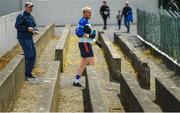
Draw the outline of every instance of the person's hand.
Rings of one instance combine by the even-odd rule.
[[[89,34],[84,34],[84,38],[88,38],[89,36]]]
[[[88,36],[92,39],[95,39],[96,35],[96,30],[93,30],[91,34]]]
[[[29,27],[28,26],[28,31],[33,33],[34,29],[35,28]]]
[[[97,34],[91,34],[88,36],[92,39],[95,39],[96,35]]]
[[[33,34],[38,35],[40,33],[36,30],[35,29]]]

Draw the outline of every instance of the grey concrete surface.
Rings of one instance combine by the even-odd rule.
[[[55,54],[55,60],[59,60],[61,65],[61,72],[63,72],[64,68],[64,64],[65,66],[64,62],[67,49],[67,48],[69,41],[71,29],[70,25],[66,25],[66,26],[63,31],[61,37],[58,42],[56,47]]]
[[[99,32],[99,36],[98,37],[100,38],[98,38],[103,45],[104,52],[107,58],[107,61],[110,68],[111,78],[115,80],[120,81],[121,64],[121,59],[117,51],[113,46],[112,42],[105,36],[107,35],[102,34],[104,33]]]
[[[58,107],[59,98],[60,92],[60,83],[59,85],[60,79],[60,62],[58,61],[53,61],[51,62],[50,62],[46,77],[45,76],[46,81],[44,82],[43,89],[40,95],[40,98],[39,98],[35,109],[34,112],[56,112]]]

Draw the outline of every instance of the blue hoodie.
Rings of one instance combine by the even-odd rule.
[[[35,20],[31,14],[24,11],[25,12],[20,13],[17,17],[16,20],[15,27],[17,30],[17,38],[23,40],[29,40],[33,38],[33,33],[28,31],[28,27],[31,27],[35,29],[36,25],[36,24]]]

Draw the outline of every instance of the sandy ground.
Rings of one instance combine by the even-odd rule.
[[[0,58],[0,71],[4,69],[13,58],[17,55],[22,53],[22,49],[21,49],[20,45],[15,46],[12,50],[11,50],[3,56]]]

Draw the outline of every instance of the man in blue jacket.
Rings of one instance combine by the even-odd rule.
[[[126,1],[125,6],[123,9],[121,17],[125,16],[124,17],[124,23],[127,29],[127,33],[131,32],[130,31],[130,23],[133,22],[133,14],[132,9],[133,8],[129,7],[129,3],[127,2]]]
[[[27,2],[25,5],[25,10],[18,15],[16,19],[15,27],[17,30],[17,38],[24,52],[25,60],[25,76],[27,81],[29,77],[30,78],[36,78],[32,75],[32,71],[34,67],[36,58],[36,49],[33,40],[33,36],[34,34],[38,34],[38,30],[35,28],[36,26],[35,20],[31,14],[33,9],[33,4],[31,2]]]

